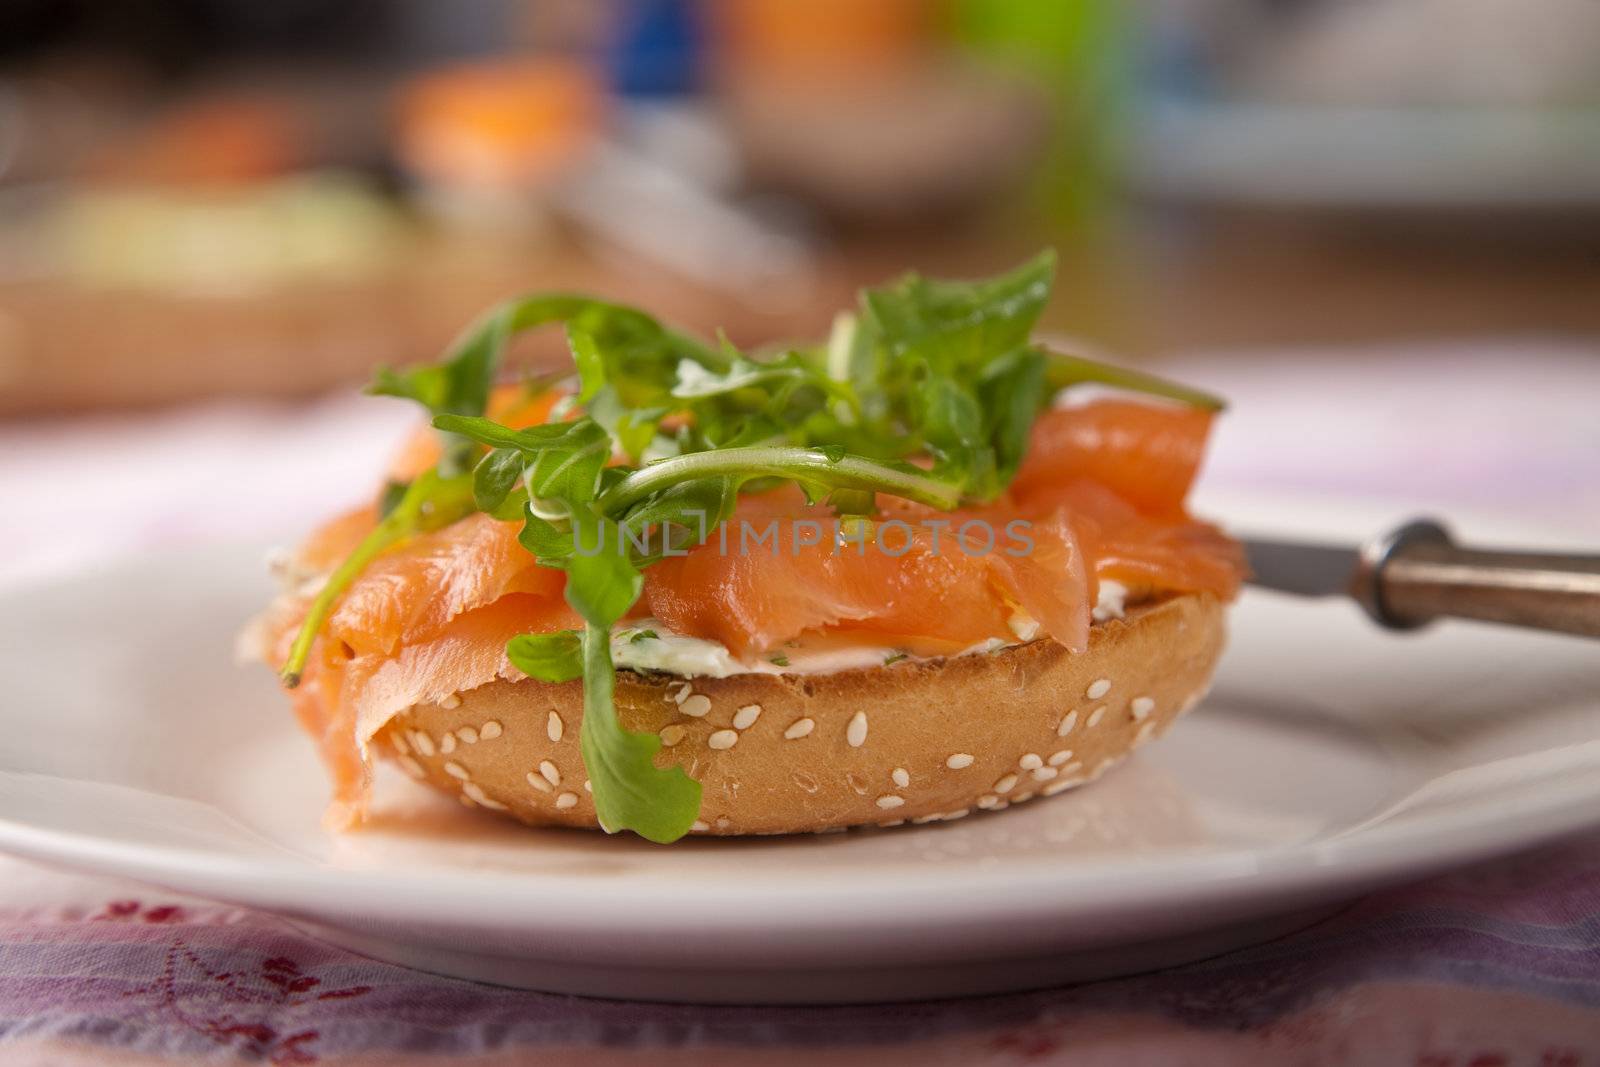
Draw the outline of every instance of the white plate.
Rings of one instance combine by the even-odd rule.
[[[685,842],[668,848],[581,832],[527,830],[435,797],[396,775],[386,776],[375,826],[337,838],[319,829],[326,780],[268,673],[232,665],[231,634],[268,593],[258,552],[241,550],[133,561],[47,587],[13,591],[0,600],[0,738],[0,849],[281,913],[371,954],[456,974],[553,990],[628,997],[740,1001],[869,1000],[992,991],[1149,968],[1274,935],[1364,890],[1571,832],[1600,820],[1600,647],[1580,640],[1460,625],[1402,639],[1373,630],[1352,607],[1247,595],[1234,613],[1232,645],[1212,696],[1173,732],[1093,787],[955,823],[824,836]]]

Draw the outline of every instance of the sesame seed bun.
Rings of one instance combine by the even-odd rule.
[[[856,826],[952,819],[1058,793],[1095,779],[1139,745],[1165,731],[1207,689],[1224,640],[1221,602],[1209,595],[1179,595],[1130,608],[1125,619],[1095,625],[1087,652],[1074,654],[1047,638],[989,653],[809,675],[747,674],[712,680],[618,671],[615,700],[624,727],[662,735],[659,765],[680,765],[703,786],[702,812],[694,832],[717,835],[813,832]],[[533,825],[597,827],[577,744],[582,712],[581,682],[553,684],[521,680],[492,682],[442,704],[418,705],[395,717],[375,739],[372,747],[430,786]]]

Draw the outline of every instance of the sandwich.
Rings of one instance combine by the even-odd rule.
[[[947,821],[1055,795],[1092,781],[1168,727],[1206,691],[1224,642],[1224,612],[1245,571],[1238,544],[1184,506],[1221,401],[1190,387],[1053,348],[1032,336],[1052,288],[1055,258],[1047,252],[1009,273],[973,283],[908,276],[865,292],[820,343],[743,351],[724,337],[701,341],[633,308],[566,293],[524,296],[491,309],[435,365],[379,372],[370,392],[418,403],[429,417],[365,504],[326,523],[277,564],[282,591],[248,630],[249,651],[278,670],[334,781],[329,824],[347,828],[365,817],[373,768],[380,759],[464,804],[534,825],[629,831],[659,844],[694,835],[780,834]],[[574,361],[571,372],[506,380],[502,355],[516,333],[563,328]]]

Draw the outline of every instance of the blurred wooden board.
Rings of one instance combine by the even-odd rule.
[[[562,243],[533,248],[482,240],[466,243],[423,239],[390,267],[365,280],[241,295],[180,297],[43,282],[0,284],[0,416],[154,406],[221,395],[300,396],[361,384],[377,364],[429,360],[491,302],[521,291],[552,288],[586,291],[641,305],[682,327],[708,334],[723,327],[738,344],[823,336],[836,310],[853,304],[855,289],[913,267],[926,273],[973,277],[1017,262],[1047,242],[1063,248],[1063,265],[1047,327],[1076,334],[1136,360],[1194,348],[1337,343],[1439,336],[1562,334],[1600,337],[1600,251],[1582,241],[1522,244],[1494,239],[1463,244],[1400,236],[1372,239],[1284,220],[1214,219],[1209,222],[1065,243],[1029,233],[909,232],[848,239],[820,256],[810,282],[781,293],[713,291],[644,264]],[[519,349],[520,358],[553,365],[566,357],[559,334],[547,330]]]

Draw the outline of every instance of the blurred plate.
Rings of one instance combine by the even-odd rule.
[[[398,776],[380,772],[379,816],[364,832],[330,837],[318,826],[327,788],[323,773],[267,672],[233,665],[230,636],[269,593],[256,550],[131,560],[69,581],[7,593],[0,628],[0,664],[10,692],[0,711],[0,849],[276,912],[369,954],[448,973],[571,993],[702,1001],[852,1001],[966,994],[1048,984],[1168,965],[1281,933],[1368,889],[1535,843],[1600,822],[1600,709],[1595,646],[1571,639],[1458,625],[1403,639],[1369,629],[1353,607],[1246,595],[1234,614],[1232,645],[1212,696],[1180,728],[1093,787],[948,824],[821,836],[685,842],[666,848],[576,831],[530,831],[440,799]]]
[[[1298,106],[1248,102],[1199,104],[1162,99],[1149,104],[1133,155],[1136,182],[1149,193],[1174,199],[1272,205],[1303,208],[1520,209],[1591,208],[1600,202],[1600,113],[1585,108],[1511,109]]]

